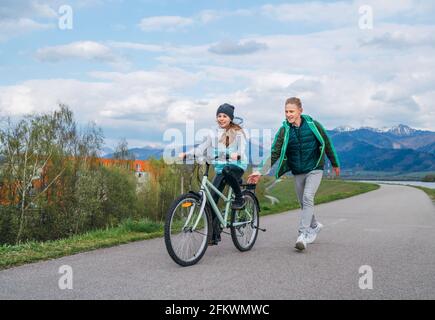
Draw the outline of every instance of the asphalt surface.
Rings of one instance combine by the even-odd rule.
[[[343,200],[316,206],[316,216],[325,226],[315,242],[303,253],[294,249],[299,212],[296,210],[261,218],[260,224],[268,230],[260,234],[254,247],[250,252],[241,253],[233,246],[230,235],[223,235],[223,241],[217,246],[209,247],[203,259],[195,266],[184,268],[175,264],[167,253],[162,238],[138,242],[14,268],[0,272],[0,299],[332,299],[435,299],[435,206],[426,194],[418,189],[402,186],[383,185],[379,190]],[[73,289],[61,290],[58,285],[60,277],[59,268],[64,265],[71,266],[73,273]],[[369,265],[373,273],[372,289],[360,289],[360,277],[368,277],[369,273],[358,273],[362,265]]]

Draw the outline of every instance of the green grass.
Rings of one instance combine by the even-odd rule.
[[[137,221],[127,220],[119,226],[103,230],[92,231],[82,235],[73,236],[65,239],[43,242],[30,242],[18,245],[10,246],[6,245],[0,246],[0,270],[29,263],[56,258],[106,247],[110,247],[135,241],[144,240],[163,236],[163,224],[147,220]],[[336,180],[323,180],[316,197],[317,204],[345,198],[377,189],[380,186],[374,184],[351,182]],[[299,207],[294,190],[293,182],[293,178],[285,178],[282,182],[277,184],[269,193],[280,200],[279,204],[271,206],[269,199],[261,199],[262,209],[262,215],[281,212],[297,208]],[[265,177],[262,183],[270,183],[273,178]]]
[[[342,174],[343,179],[375,180],[396,180],[403,181],[410,180],[421,181],[426,175],[435,174],[435,172],[431,171],[413,172],[404,173],[397,171],[393,172],[373,171],[357,171],[351,172],[344,170]]]
[[[24,264],[43,260],[52,259],[96,249],[114,246],[140,240],[144,240],[163,236],[163,224],[146,220],[138,221],[127,220],[118,227],[94,231],[81,235],[73,236],[65,239],[43,242],[30,242],[13,246],[5,245],[0,246],[0,270]]]
[[[432,201],[435,201],[435,189],[428,188],[419,186],[411,186],[416,188],[417,188],[423,191],[430,197]],[[410,186],[412,185],[408,185]]]
[[[333,180],[323,179],[316,195],[315,200],[315,204],[319,204],[346,198],[360,194],[378,189],[379,185],[375,184],[345,181],[341,180]],[[281,182],[277,184],[265,194],[271,195],[280,200],[280,202],[272,206],[269,199],[260,199],[262,215],[266,215],[295,209],[299,208],[299,202],[298,202],[294,186],[294,182],[292,177],[285,177]],[[266,181],[267,185],[270,181]]]

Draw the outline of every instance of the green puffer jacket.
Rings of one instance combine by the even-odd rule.
[[[289,151],[293,151],[288,149],[290,137],[295,135],[290,132],[292,130],[290,124],[286,119],[278,131],[273,142],[270,157],[264,160],[257,169],[259,171],[263,174],[267,173],[277,160],[279,161],[276,173],[276,178],[278,178],[291,170],[294,174],[305,173],[315,169],[323,168],[324,162],[324,157],[325,153],[331,162],[333,167],[340,167],[339,159],[336,153],[332,142],[323,126],[319,122],[314,120],[309,115],[301,115],[301,116],[318,141],[320,146],[320,152],[313,153],[319,155],[318,159],[307,159],[306,155],[303,154],[291,156],[288,160]],[[307,138],[305,146],[312,146],[312,141],[308,138]],[[299,162],[299,165],[295,165],[295,161]],[[308,137],[307,133],[303,136]]]

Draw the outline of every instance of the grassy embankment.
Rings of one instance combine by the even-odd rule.
[[[435,202],[435,189],[428,188],[424,187],[416,186],[411,186],[417,188],[425,192],[431,199],[431,200]]]
[[[360,194],[378,189],[380,187],[375,184],[345,181],[341,180],[333,180],[323,179],[315,198],[315,204],[319,204],[346,198]],[[277,198],[280,202],[272,206],[267,199],[261,202],[262,211],[262,215],[271,214],[299,208],[299,205],[294,188],[293,178],[289,178],[285,177],[282,181],[278,183],[267,193]]]

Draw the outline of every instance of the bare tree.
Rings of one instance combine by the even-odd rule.
[[[128,147],[128,143],[126,139],[125,138],[121,138],[116,147],[115,150],[113,158],[119,160],[134,160],[135,158],[133,154],[129,151]]]

